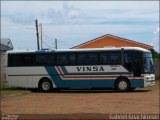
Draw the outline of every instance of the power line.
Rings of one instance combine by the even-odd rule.
[[[45,35],[43,35],[45,39],[46,40],[50,42],[53,42],[53,38],[54,40],[55,38],[48,37]]]
[[[49,48],[55,48],[50,46],[46,43],[47,42],[42,41],[44,45],[48,47]]]
[[[43,33],[44,36],[50,38],[54,39],[53,38],[55,37],[52,37]]]
[[[72,44],[64,40],[60,40],[60,39],[57,40],[56,38],[43,33],[43,35],[46,41],[48,41],[52,43],[53,43],[53,39],[54,41],[55,47],[54,47],[56,50],[58,43],[57,45],[58,41],[69,45],[73,45]],[[47,38],[47,39],[46,40],[46,38]]]

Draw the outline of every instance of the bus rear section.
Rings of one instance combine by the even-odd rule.
[[[46,51],[22,52],[11,52],[7,53],[6,66],[6,71],[7,81],[9,86],[31,88],[38,88],[42,91],[49,92],[54,88],[67,89],[82,89],[105,88],[112,88],[118,91],[128,91],[133,90],[136,88],[142,88],[152,86],[155,84],[155,76],[153,73],[153,65],[151,53],[147,50],[139,48],[112,48],[108,49],[96,49],[74,50],[68,50]]]

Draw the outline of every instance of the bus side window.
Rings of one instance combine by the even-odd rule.
[[[78,56],[78,62],[77,60],[78,65],[86,65],[87,64],[87,60],[88,60],[87,58],[87,54],[85,53],[79,53]]]
[[[106,53],[101,53],[100,56],[100,64],[107,64],[108,62],[108,57]]]
[[[8,66],[16,66],[16,62],[19,63],[19,61],[17,59],[16,61],[17,55],[9,54],[8,55]]]
[[[48,59],[48,63],[49,65],[53,65],[54,67],[55,63],[55,55],[53,54],[49,55],[51,54],[46,55],[49,57],[47,57]]]
[[[32,66],[33,64],[33,55],[28,55],[30,54],[26,55],[28,54],[24,55],[21,55],[21,65],[24,66],[22,65],[27,66]]]
[[[57,55],[56,59],[57,65],[68,65],[68,54],[60,53],[58,54]]]
[[[121,56],[120,52],[116,52],[118,51],[114,52],[108,52],[100,54],[100,62],[101,64],[110,65],[120,65],[121,63]]]
[[[36,60],[35,58],[36,65],[40,65],[44,64],[44,59],[45,59],[44,55],[36,55]]]
[[[132,71],[132,60],[130,55],[126,54],[124,56],[124,63],[126,68],[130,71]]]
[[[76,65],[76,54],[69,54],[69,65]]]
[[[8,60],[8,66],[32,66],[33,64],[33,55],[29,54],[10,54]]]
[[[119,52],[112,52],[114,53],[109,53],[109,64],[114,65],[120,65],[121,63],[121,53]]]
[[[44,66],[50,65],[54,65],[55,63],[55,56],[52,54],[37,54],[35,60],[37,66],[43,66],[46,65]]]
[[[98,63],[98,54],[96,53],[88,53],[88,54],[87,58],[86,63],[90,65],[97,65]]]

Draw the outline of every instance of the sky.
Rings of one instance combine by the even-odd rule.
[[[43,48],[48,48],[55,49],[55,38],[58,42],[58,49],[66,49],[107,34],[111,34],[117,36],[143,43],[154,46],[155,51],[159,51],[159,21],[159,1],[96,1],[1,1],[1,38],[11,38],[14,48],[14,49],[33,50],[37,49],[36,33],[35,26],[35,19],[38,19],[38,24],[42,23],[42,28]]]

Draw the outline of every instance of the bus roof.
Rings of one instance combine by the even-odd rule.
[[[114,50],[112,51],[116,50],[114,51],[118,50],[122,50],[120,49],[124,48],[124,50],[133,50],[145,52],[151,52],[148,50],[143,48],[137,47],[118,47],[120,48],[116,47],[112,47],[114,48],[93,48],[79,49],[61,49],[53,50],[49,49],[39,50],[15,50],[7,51],[7,53],[29,53],[38,52],[36,53],[41,52],[46,52],[47,53],[52,52],[56,52],[54,53],[59,52],[73,52],[76,51],[74,52],[87,51],[107,51]]]

